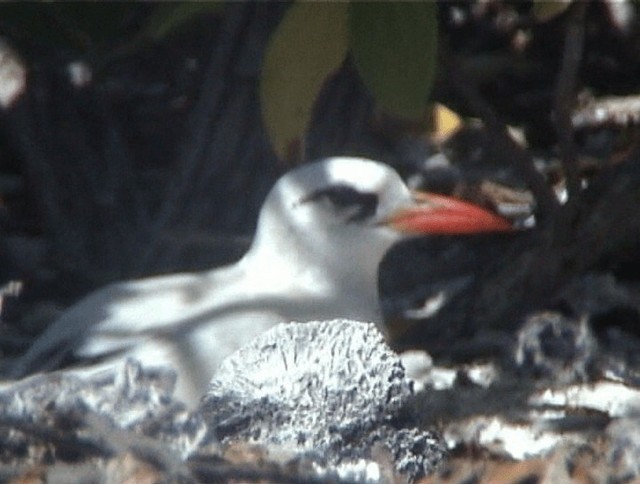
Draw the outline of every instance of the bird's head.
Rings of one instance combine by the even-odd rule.
[[[395,171],[385,165],[364,159],[342,157],[327,159],[305,165],[286,174],[278,181],[266,199],[259,217],[258,230],[254,246],[257,250],[272,244],[278,244],[287,257],[304,256],[311,264],[315,261],[325,264],[335,258],[348,263],[365,256],[376,266],[390,246],[399,239],[399,232],[380,223],[402,207],[413,205],[410,192]]]
[[[394,243],[407,236],[434,233],[454,234],[509,229],[510,225],[502,218],[474,205],[441,195],[413,194],[394,170],[384,164],[361,158],[335,157],[308,164],[289,172],[278,181],[266,199],[259,217],[258,230],[252,251],[267,250],[290,258],[303,257],[302,264],[318,263],[326,267],[363,267],[375,273],[383,256]]]

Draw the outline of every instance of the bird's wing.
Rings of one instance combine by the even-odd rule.
[[[103,353],[110,353],[131,345],[152,333],[174,329],[181,321],[194,318],[209,305],[214,294],[213,282],[206,273],[196,274],[180,274],[156,277],[110,285],[91,294],[69,309],[44,332],[12,368],[11,377],[23,376],[37,369],[49,369],[55,367],[73,350],[83,356],[98,356]],[[110,335],[119,337],[106,337]]]

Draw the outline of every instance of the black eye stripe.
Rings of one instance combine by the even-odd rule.
[[[321,199],[325,199],[331,203],[336,209],[342,212],[349,212],[347,220],[350,222],[363,220],[372,217],[376,212],[378,204],[378,198],[377,194],[368,192],[361,192],[348,185],[333,185],[315,191],[310,194],[301,201],[304,202],[315,201]]]

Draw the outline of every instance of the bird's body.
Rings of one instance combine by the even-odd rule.
[[[197,402],[222,359],[240,346],[279,322],[321,320],[344,318],[375,322],[382,328],[377,285],[378,266],[387,250],[407,232],[429,231],[408,224],[409,216],[424,216],[416,201],[398,175],[387,166],[368,160],[353,158],[331,158],[296,169],[280,179],[267,197],[260,214],[256,236],[247,254],[237,264],[205,272],[162,276],[110,285],[91,294],[64,313],[34,344],[18,362],[13,372],[16,377],[45,366],[54,367],[69,352],[92,363],[95,369],[112,365],[126,357],[134,357],[147,366],[171,365],[178,373],[176,395],[192,404]],[[503,220],[485,212],[487,217],[494,217],[494,230]]]

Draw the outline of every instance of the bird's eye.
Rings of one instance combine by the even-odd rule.
[[[329,202],[335,210],[345,215],[348,222],[362,221],[375,215],[378,203],[378,196],[374,193],[360,191],[347,185],[334,185],[314,191],[302,200],[302,202],[308,202],[320,200],[325,200]]]

